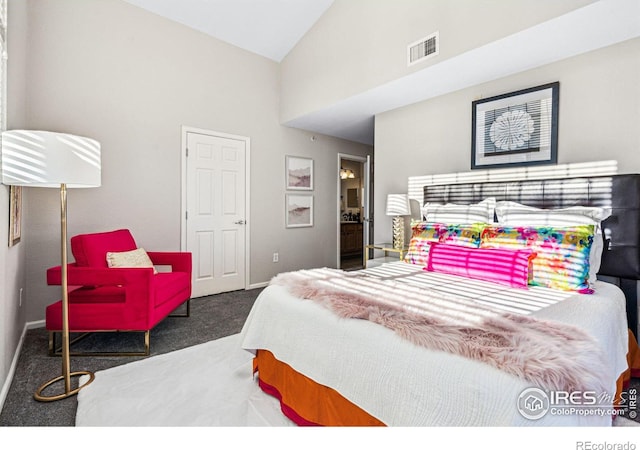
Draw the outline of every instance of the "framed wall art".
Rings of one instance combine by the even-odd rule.
[[[22,198],[22,186],[10,186],[9,225],[9,245],[10,247],[20,242],[21,236]]]
[[[548,164],[557,164],[559,82],[555,82],[472,102],[472,142],[471,169]]]
[[[286,194],[286,228],[313,227],[313,218],[314,214],[313,209],[313,195],[309,194]]]
[[[290,156],[286,156],[285,164],[286,178],[286,189],[291,190],[313,190],[313,159],[309,158]]]

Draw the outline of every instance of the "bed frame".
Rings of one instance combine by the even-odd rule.
[[[469,204],[478,202],[488,197],[494,197],[499,201],[511,201],[540,208],[563,208],[577,205],[608,207],[612,209],[612,215],[601,223],[605,239],[601,267],[597,275],[615,278],[626,298],[628,326],[637,338],[638,334],[638,280],[640,280],[640,174],[626,174],[622,175],[566,178],[561,179],[484,182],[424,186],[423,202]]]

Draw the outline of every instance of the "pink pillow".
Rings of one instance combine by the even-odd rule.
[[[529,285],[531,261],[536,255],[531,249],[517,249],[471,248],[439,243],[431,243],[428,263],[424,270],[449,274],[493,282],[514,287],[525,288]]]

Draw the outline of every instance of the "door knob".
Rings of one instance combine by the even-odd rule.
[[[233,223],[237,224],[241,224],[239,225],[245,224],[245,221],[244,220],[240,220]]]

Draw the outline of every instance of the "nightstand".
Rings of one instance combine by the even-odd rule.
[[[388,262],[398,261],[403,259],[408,250],[408,246],[400,249],[395,249],[391,243],[382,243],[380,244],[370,244],[365,246],[364,258],[365,268],[375,267]],[[374,250],[374,258],[368,260],[368,250]],[[375,250],[383,252],[383,256],[375,257]]]

